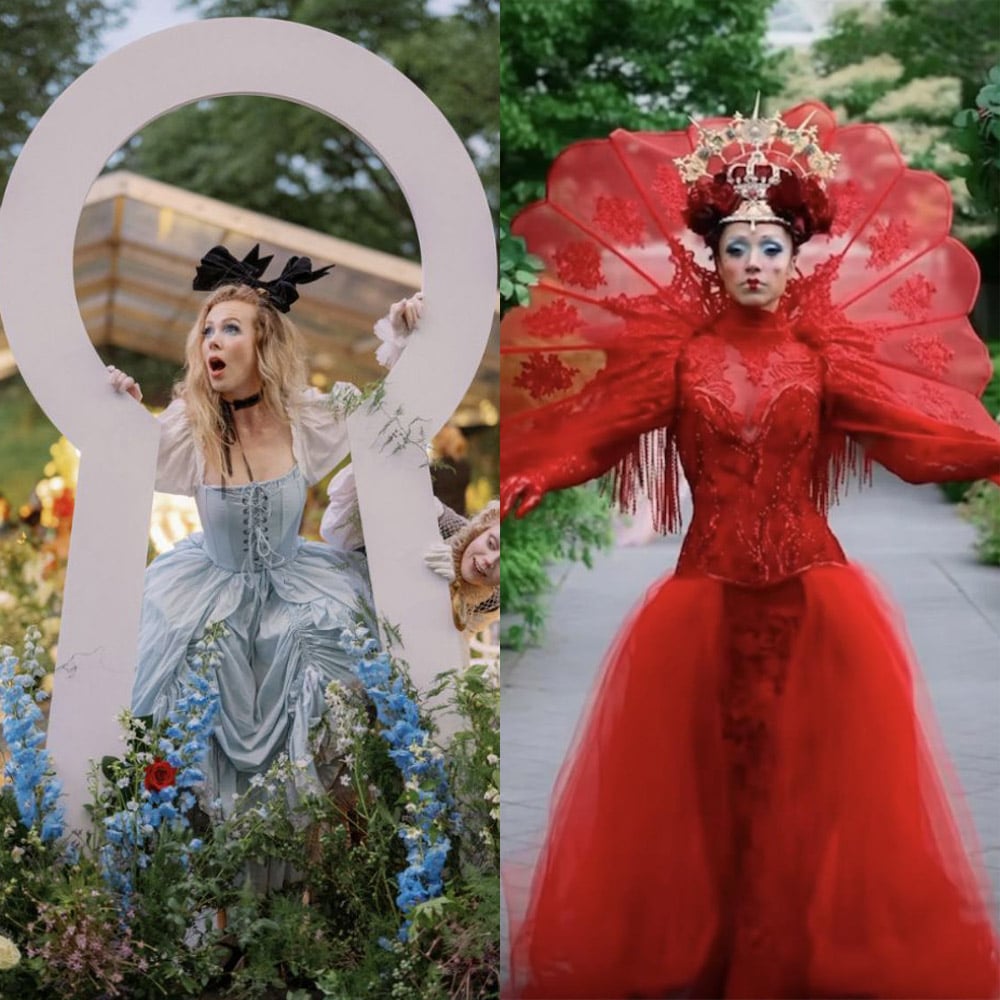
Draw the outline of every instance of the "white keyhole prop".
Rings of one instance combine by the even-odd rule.
[[[261,18],[231,18],[187,23],[138,40],[93,65],[56,100],[31,134],[13,170],[0,211],[0,316],[23,377],[51,421],[82,452],[48,742],[66,791],[67,818],[72,826],[83,826],[88,762],[120,751],[115,713],[130,702],[159,425],[138,403],[111,392],[103,365],[87,337],[74,293],[73,254],[75,233],[86,194],[111,154],[149,121],[182,105],[206,98],[238,94],[285,98],[324,113],[354,131],[378,153],[399,183],[413,215],[423,259],[426,308],[421,327],[390,376],[380,413],[356,412],[348,421],[376,601],[383,619],[399,626],[415,682],[423,687],[435,673],[458,665],[463,645],[451,622],[447,587],[424,567],[421,554],[438,538],[426,460],[418,447],[378,450],[387,412],[424,420],[430,435],[451,415],[470,383],[487,342],[495,300],[496,256],[491,218],[478,176],[458,136],[425,94],[386,62],[343,38],[300,24]]]

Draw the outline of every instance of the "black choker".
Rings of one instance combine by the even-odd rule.
[[[230,402],[224,400],[225,404],[235,410],[239,410],[251,407],[259,403],[262,398],[262,394],[259,390],[258,392],[250,396]]]

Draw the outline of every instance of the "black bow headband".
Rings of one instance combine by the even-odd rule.
[[[227,284],[243,284],[265,292],[270,303],[280,312],[286,313],[299,296],[296,285],[310,283],[326,275],[334,265],[330,265],[315,271],[310,270],[312,266],[310,257],[291,256],[277,278],[269,281],[259,280],[272,260],[274,255],[261,258],[259,254],[260,247],[257,243],[242,261],[238,260],[223,246],[215,246],[204,255],[197,269],[192,286],[194,290],[208,291]]]

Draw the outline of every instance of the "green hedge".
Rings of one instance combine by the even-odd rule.
[[[544,634],[546,613],[544,597],[553,587],[549,574],[552,563],[559,560],[583,561],[589,568],[594,551],[609,547],[612,539],[610,505],[594,483],[548,494],[536,509],[523,518],[509,516],[502,524],[503,568],[501,580],[502,644],[505,649],[519,649],[538,643]]]
[[[982,396],[982,403],[989,413],[996,417],[1000,416],[1000,342],[994,342],[989,345],[990,352],[993,364],[993,375]],[[956,503],[965,499],[973,483],[969,481],[956,481],[941,484],[941,488],[949,501]]]

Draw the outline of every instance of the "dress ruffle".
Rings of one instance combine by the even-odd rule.
[[[704,577],[673,576],[653,586],[616,637],[558,786],[547,843],[537,863],[529,901],[509,899],[512,930],[511,984],[515,996],[546,998],[770,997],[985,998],[1000,994],[1000,973],[986,878],[969,858],[978,856],[975,838],[896,613],[865,574],[854,565],[824,565],[772,586],[751,589]]]

